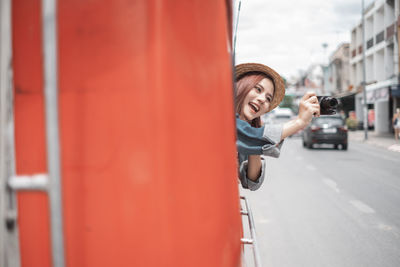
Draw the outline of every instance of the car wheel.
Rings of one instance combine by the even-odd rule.
[[[338,149],[338,144],[334,144],[334,149]]]
[[[342,144],[342,148],[343,150],[347,150],[347,146],[348,148],[347,144]]]
[[[303,147],[306,147],[307,145],[304,139],[303,141]]]
[[[307,148],[312,149],[313,148],[313,144],[311,142],[307,144]]]

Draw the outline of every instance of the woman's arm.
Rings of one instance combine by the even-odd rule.
[[[307,92],[302,98],[299,105],[299,113],[297,118],[284,124],[281,137],[282,140],[289,136],[294,134],[300,130],[305,128],[311,121],[314,115],[315,116],[319,117],[320,113],[320,108],[318,100],[315,93],[311,92]]]
[[[252,180],[254,181],[258,179],[260,177],[261,173],[261,166],[262,168],[261,157],[258,155],[249,155],[248,157],[248,161],[247,178]]]
[[[258,178],[259,179],[254,180],[250,179],[247,177],[248,163],[248,159],[242,162],[239,167],[239,178],[243,188],[248,189],[252,191],[254,191],[260,188],[263,183],[265,176],[266,164],[265,159],[261,157],[261,172]]]

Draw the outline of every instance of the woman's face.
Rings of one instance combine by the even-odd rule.
[[[246,96],[244,100],[240,115],[239,117],[243,120],[245,120],[249,122],[265,113],[269,110],[273,96],[274,92],[274,86],[272,82],[269,78],[264,78],[253,88],[249,92]]]

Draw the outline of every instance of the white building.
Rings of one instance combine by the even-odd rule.
[[[304,86],[306,90],[310,90],[314,91],[318,95],[325,95],[324,88],[323,89],[324,79],[324,73],[323,66],[320,64],[314,64],[310,65],[305,74],[304,81]]]
[[[324,88],[326,94],[335,95],[345,94],[352,91],[352,87],[350,87],[349,70],[349,43],[341,43],[337,48],[331,55],[329,58],[329,64],[325,68],[325,75]]]
[[[396,33],[399,4],[398,0],[377,0],[364,10],[365,24],[365,33],[366,81],[367,102],[369,105],[369,109],[374,109],[375,113],[375,131],[378,133],[386,133],[390,131],[390,116],[392,112],[390,108],[399,104],[390,99],[390,92],[391,88],[397,88],[399,68],[398,67],[398,45]],[[350,49],[351,53],[350,64],[350,84],[357,89],[361,87],[361,83],[363,79],[363,65],[362,53],[363,49],[362,38],[362,21],[351,30],[351,40]],[[362,92],[356,95],[355,100],[356,117],[361,121],[363,121]]]

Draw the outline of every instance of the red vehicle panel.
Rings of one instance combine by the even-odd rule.
[[[240,266],[241,220],[239,210],[233,104],[231,57],[229,50],[230,38],[230,4],[225,1],[164,1],[130,0],[102,1],[60,0],[58,6],[59,111],[65,250],[66,266],[216,266]],[[17,174],[47,173],[45,142],[40,1],[14,0],[13,5],[13,59],[14,71],[16,155]],[[51,266],[47,196],[43,193],[18,193],[19,207],[19,222],[22,266],[37,267]]]

